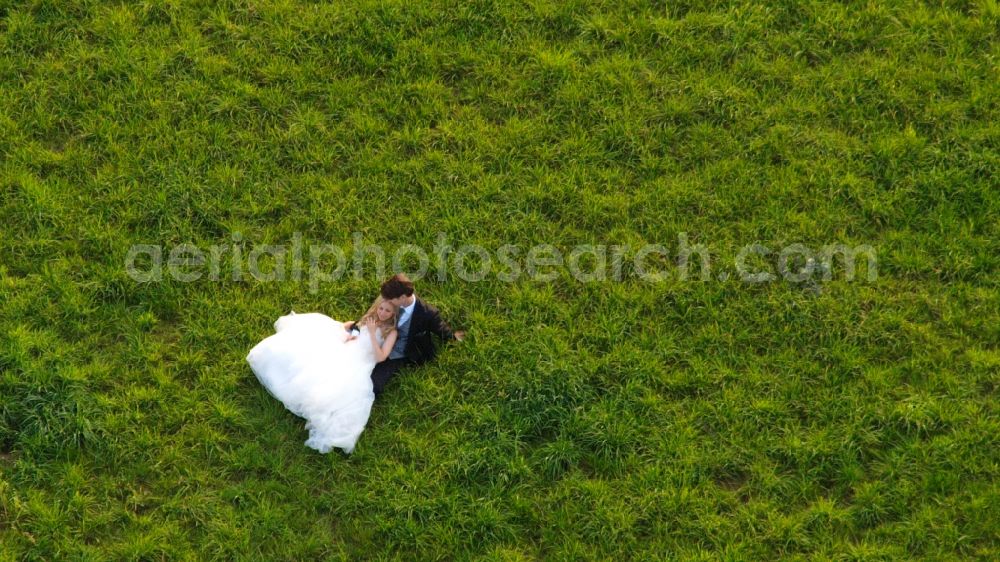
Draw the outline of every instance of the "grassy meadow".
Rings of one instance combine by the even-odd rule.
[[[0,560],[552,560],[997,559],[1000,555],[1000,313],[1000,5],[996,1],[878,2],[412,1],[406,2],[0,0]],[[275,281],[228,274],[256,246],[289,244],[298,237],[306,244],[332,243],[353,260],[355,236],[390,253],[405,243],[430,251],[442,237],[455,246],[628,246],[621,277],[581,281],[557,265],[550,280],[526,275],[463,280],[457,265],[429,271],[416,290],[469,338],[447,347],[433,364],[403,371],[379,400],[353,455],[306,449],[304,425],[261,387],[243,359],[289,309],[354,319],[372,302],[383,274],[373,256],[354,273],[311,287],[308,274]],[[877,253],[877,276],[847,279],[837,261],[829,279],[748,283],[729,273],[741,248],[755,242],[771,248],[870,245]],[[130,247],[222,246],[220,275],[139,283],[125,271]],[[682,279],[675,264],[681,234],[711,251],[711,274]],[[667,275],[643,279],[631,258],[644,244],[663,244],[670,254],[649,259]],[[774,254],[751,256],[757,270],[778,270]]]

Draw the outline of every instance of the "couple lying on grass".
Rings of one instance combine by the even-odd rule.
[[[367,422],[373,402],[401,367],[408,364],[420,364],[434,358],[436,351],[433,335],[444,341],[464,339],[463,331],[453,332],[436,309],[416,296],[413,283],[404,274],[396,274],[382,284],[379,297],[359,321],[340,322],[319,313],[297,314],[293,312],[275,321],[275,334],[263,340],[250,351],[246,359],[262,385],[291,412],[306,419],[309,437],[305,445],[325,453],[336,447],[348,453],[352,451]]]

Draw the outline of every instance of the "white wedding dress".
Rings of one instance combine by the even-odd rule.
[[[319,313],[297,314],[293,312],[276,320],[274,325],[276,332],[256,345],[246,357],[249,365],[263,386],[291,412],[305,419],[309,437],[304,444],[324,454],[335,447],[351,453],[368,420],[374,397],[370,376],[375,364],[374,351],[367,327],[362,327],[360,336],[351,341],[345,341],[348,335],[342,323]],[[376,339],[380,346],[384,340],[380,330],[376,330]]]

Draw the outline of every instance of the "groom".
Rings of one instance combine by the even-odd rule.
[[[375,395],[379,396],[392,378],[401,367],[410,364],[421,364],[434,358],[436,351],[435,344],[431,336],[436,335],[443,341],[455,340],[460,341],[464,339],[464,331],[453,331],[441,317],[438,310],[415,295],[413,282],[404,274],[400,273],[390,278],[382,284],[380,291],[382,298],[398,307],[397,328],[398,336],[389,356],[386,360],[376,364],[371,375]]]

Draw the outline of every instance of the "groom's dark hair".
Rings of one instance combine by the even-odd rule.
[[[414,292],[414,287],[413,283],[405,274],[397,273],[382,284],[380,291],[382,298],[388,300],[394,299],[403,296],[411,296]]]

